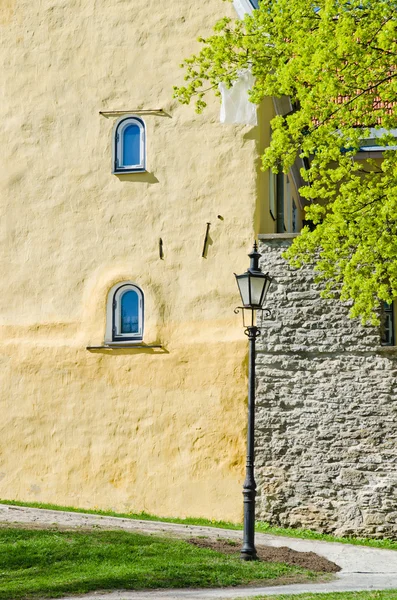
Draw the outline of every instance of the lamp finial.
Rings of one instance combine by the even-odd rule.
[[[248,272],[261,272],[261,270],[259,266],[259,259],[262,255],[258,252],[258,248],[256,240],[255,241],[253,246],[253,250],[247,255],[250,257],[251,261],[250,268],[249,266]]]

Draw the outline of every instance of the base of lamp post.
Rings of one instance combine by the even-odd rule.
[[[240,558],[241,560],[248,561],[254,561],[258,560],[258,558],[256,554],[246,553],[242,551],[241,550]]]
[[[243,544],[240,556],[242,560],[248,561],[257,560],[257,554],[254,542],[255,532],[255,508],[256,484],[253,475],[253,469],[250,465],[247,470],[247,477],[243,487],[244,505],[244,519]]]
[[[241,560],[248,561],[254,561],[258,560],[256,553],[254,554],[250,554],[241,552],[240,556]]]

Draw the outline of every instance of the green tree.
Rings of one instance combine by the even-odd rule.
[[[306,159],[307,168],[301,171],[305,182],[299,193],[308,200],[306,219],[313,222],[313,227],[305,227],[285,255],[296,268],[307,262],[315,264],[317,280],[323,283],[323,295],[352,301],[351,316],[361,316],[363,321],[377,322],[377,311],[382,301],[391,302],[397,295],[397,152],[391,148],[397,143],[390,131],[397,127],[397,23],[396,0],[261,0],[259,8],[242,20],[223,19],[214,26],[214,35],[206,39],[200,38],[202,50],[184,62],[186,85],[175,89],[175,95],[183,104],[195,100],[198,113],[206,107],[205,95],[210,89],[219,95],[218,84],[224,82],[231,87],[241,70],[250,69],[256,80],[249,99],[258,104],[267,96],[289,96],[295,110],[284,116],[276,116],[272,121],[272,141],[263,154],[263,168],[287,172],[298,157]],[[383,155],[383,160],[356,160],[361,138],[370,137],[370,128],[378,129],[379,143],[390,147]]]

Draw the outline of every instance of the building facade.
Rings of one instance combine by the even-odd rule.
[[[247,346],[240,321],[233,311],[239,301],[233,273],[244,271],[253,239],[259,235],[263,269],[275,278],[267,299],[273,317],[264,323],[257,356],[257,435],[258,517],[281,525],[300,526],[341,534],[396,536],[396,308],[385,307],[383,332],[348,319],[346,306],[321,299],[310,268],[292,271],[281,256],[302,223],[299,164],[288,175],[262,173],[259,156],[269,142],[271,116],[291,110],[287,99],[265,100],[257,111],[258,125],[220,124],[218,104],[214,101],[201,116],[172,100],[172,87],[184,77],[177,65],[198,48],[197,35],[205,35],[216,18],[251,11],[256,2],[235,0],[234,6],[215,0],[204,0],[199,7],[178,0],[161,9],[152,2],[42,0],[39,4],[20,0],[7,0],[0,7],[2,75],[1,262],[3,285],[0,303],[0,399],[1,405],[0,494],[3,498],[172,516],[240,520],[242,513],[241,485],[244,478]]]
[[[239,300],[233,274],[245,269],[248,251],[256,234],[276,231],[274,185],[260,169],[259,156],[270,135],[269,121],[275,109],[270,99],[259,108],[257,126],[219,124],[219,105],[214,101],[203,117],[172,100],[172,87],[183,80],[178,64],[198,48],[197,36],[209,33],[209,24],[236,9],[218,0],[204,0],[199,7],[177,0],[162,8],[152,2],[113,0],[43,0],[39,3],[9,0],[0,4],[0,52],[2,56],[1,253],[2,292],[0,304],[1,390],[0,498],[179,516],[240,519],[245,440],[246,370],[246,341],[238,317],[232,312]],[[294,184],[289,181],[291,201],[285,209],[285,228],[298,228],[302,216]]]

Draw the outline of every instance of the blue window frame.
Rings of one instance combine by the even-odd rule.
[[[144,299],[142,290],[133,284],[125,283],[118,286],[113,295],[112,310],[112,341],[143,340],[143,321]]]
[[[117,123],[114,130],[113,150],[114,158],[113,173],[122,173],[141,172],[146,170],[146,133],[144,121],[141,118],[133,116],[122,117]]]

